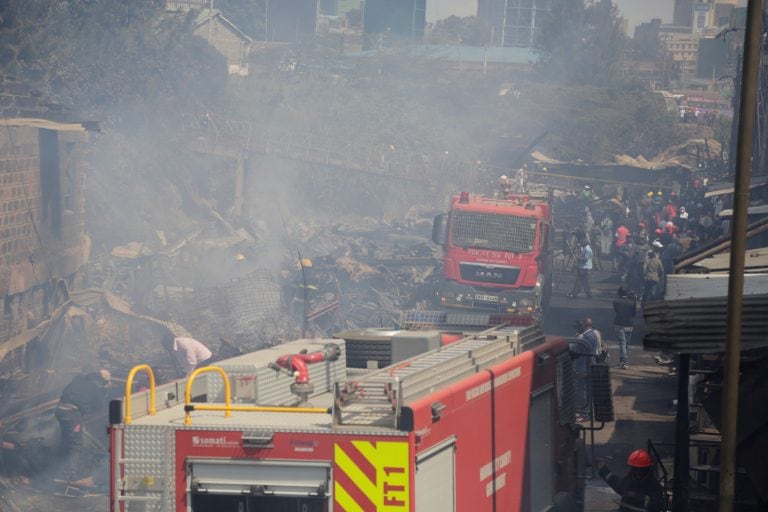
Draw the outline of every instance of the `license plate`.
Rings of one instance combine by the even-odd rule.
[[[475,300],[483,301],[488,302],[496,302],[496,304],[499,300],[498,296],[482,294],[475,294]]]

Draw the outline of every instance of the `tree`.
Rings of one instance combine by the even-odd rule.
[[[0,30],[0,74],[12,75],[36,85],[45,95],[105,121],[105,114],[134,112],[136,105],[142,105],[151,111],[157,104],[172,109],[207,102],[223,88],[227,76],[225,60],[203,40],[192,34],[193,14],[185,16],[165,16],[162,0],[134,0],[122,3],[111,0],[61,0],[52,3],[48,0],[4,0]]]
[[[438,44],[455,44],[458,42],[465,45],[474,46],[481,46],[488,45],[490,41],[491,31],[491,27],[486,21],[475,16],[465,17],[451,16],[445,19],[437,21],[434,27],[427,37],[427,42]]]
[[[581,84],[602,84],[616,79],[621,74],[621,59],[625,41],[621,28],[617,9],[611,0],[598,0],[587,5],[581,0],[553,0],[552,9],[545,17],[535,42],[535,49],[539,55],[539,69],[548,77],[565,82]]]

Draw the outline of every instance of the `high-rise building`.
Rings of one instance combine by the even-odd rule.
[[[540,28],[545,13],[551,9],[551,0],[478,0],[478,17],[488,22],[492,28],[492,46],[530,47],[534,45],[537,32]]]
[[[692,27],[693,23],[693,5],[696,0],[674,0],[673,21],[672,25]]]
[[[426,0],[366,0],[363,5],[363,48],[368,49],[387,44],[397,39],[419,39],[423,38],[426,21]]]

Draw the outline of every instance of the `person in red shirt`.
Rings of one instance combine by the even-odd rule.
[[[622,246],[627,243],[627,238],[630,233],[630,231],[627,227],[622,224],[617,228],[616,233],[616,241],[615,245],[617,248]]]
[[[628,246],[628,238],[630,234],[630,230],[622,224],[617,229],[615,235],[616,239],[613,251],[613,268],[623,274],[629,255]]]
[[[665,215],[667,220],[671,220],[677,217],[678,211],[677,206],[670,200],[669,200],[665,208]]]

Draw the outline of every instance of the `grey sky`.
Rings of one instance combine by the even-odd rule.
[[[614,0],[625,18],[629,20],[629,36],[633,35],[635,26],[652,18],[659,17],[666,23],[671,23],[674,0]],[[436,21],[453,15],[462,16],[469,16],[476,15],[477,5],[477,0],[427,0],[427,21]]]

